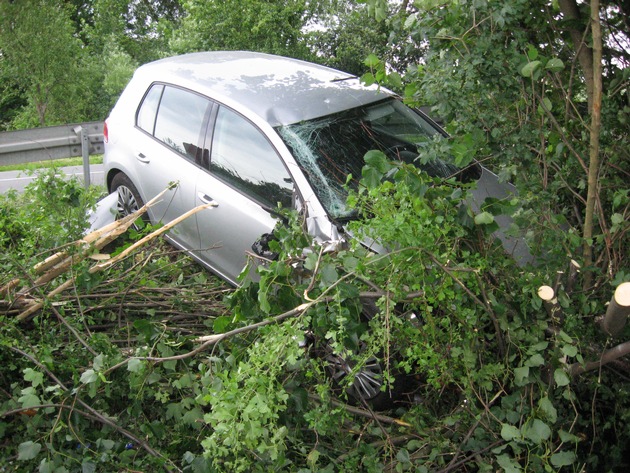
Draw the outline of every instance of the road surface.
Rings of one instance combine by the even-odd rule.
[[[23,171],[8,171],[6,172],[0,172],[0,195],[6,192],[10,189],[14,189],[20,192],[31,182],[35,179],[35,176]],[[92,185],[104,185],[104,173],[102,165],[90,165],[90,181]],[[60,170],[67,176],[75,176],[82,180],[83,180],[83,166],[74,166],[70,167],[65,167]]]

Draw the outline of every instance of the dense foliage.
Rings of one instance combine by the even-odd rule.
[[[78,183],[44,175],[23,194],[2,195],[0,210],[0,364],[0,470],[31,471],[169,470],[174,471],[626,471],[630,454],[628,328],[610,338],[597,325],[615,288],[630,278],[628,233],[630,229],[628,11],[624,2],[430,0],[345,2],[234,2],[97,0],[57,2],[0,0],[0,127],[103,118],[136,65],[164,55],[208,48],[252,49],[327,62],[398,90],[411,105],[430,105],[454,137],[423,146],[420,159],[449,156],[462,168],[477,160],[517,185],[520,195],[508,202],[488,202],[475,216],[461,204],[468,196],[468,184],[435,181],[415,168],[388,162],[378,151],[367,154],[360,188],[350,199],[363,219],[351,224],[352,241],[341,249],[315,245],[305,233],[300,215],[289,214],[270,245],[280,258],[258,268],[260,279],[232,292],[175,251],[153,241],[105,271],[91,271],[96,263],[78,256],[67,273],[40,285],[36,264],[83,234],[85,212],[95,201]],[[538,258],[537,266],[519,267],[491,237],[500,213],[514,216],[513,233],[523,235]],[[385,386],[379,413],[351,396],[352,378],[375,358],[383,360]],[[45,55],[44,36],[27,34],[48,20],[59,54]],[[549,313],[536,293],[542,284],[554,287],[558,305]],[[330,359],[342,356],[352,370],[332,381]],[[373,238],[392,251],[377,256],[357,242]],[[33,319],[19,320],[24,303],[45,302]],[[131,230],[123,247],[154,229]],[[51,291],[69,277],[70,289],[55,295]],[[570,272],[570,259],[580,264],[579,273]],[[23,22],[27,7],[38,12]],[[50,68],[39,68],[44,55]]]

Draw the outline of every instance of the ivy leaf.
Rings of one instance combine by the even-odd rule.
[[[35,393],[33,388],[29,388],[22,390],[22,396],[19,397],[18,400],[23,408],[35,407],[41,405],[41,402],[39,398]]]
[[[43,374],[30,368],[23,369],[24,376],[24,380],[30,382],[33,387],[36,387],[43,384]]]
[[[31,460],[35,458],[39,453],[42,447],[41,444],[32,442],[33,441],[22,442],[18,447],[18,460],[21,461]]]

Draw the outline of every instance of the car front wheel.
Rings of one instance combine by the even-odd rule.
[[[118,196],[117,212],[119,218],[132,214],[142,207],[144,203],[137,190],[137,189],[126,174],[120,172],[113,177],[111,184],[111,192],[117,192]]]

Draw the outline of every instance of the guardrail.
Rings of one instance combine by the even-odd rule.
[[[0,132],[0,165],[20,164],[32,162],[51,160],[83,156],[83,168],[85,185],[90,186],[89,154],[103,154],[103,122],[86,122],[81,123],[6,132]]]

